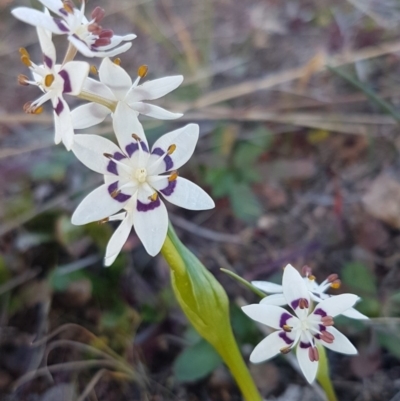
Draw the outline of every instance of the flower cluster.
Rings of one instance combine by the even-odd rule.
[[[134,81],[121,66],[119,57],[113,61],[109,58],[127,51],[136,35],[130,34],[119,36],[109,29],[104,29],[100,24],[106,12],[99,7],[94,8],[88,20],[85,15],[85,0],[79,10],[71,0],[39,0],[44,7],[43,11],[22,7],[15,8],[11,13],[17,18],[36,27],[42,54],[42,63],[34,63],[26,49],[20,48],[21,61],[31,71],[31,78],[22,74],[17,78],[20,84],[38,86],[43,93],[39,98],[24,105],[24,110],[28,113],[39,114],[43,109],[43,104],[50,99],[53,108],[56,144],[63,143],[67,150],[71,150],[84,165],[104,176],[104,184],[89,194],[78,207],[72,217],[72,224],[80,225],[96,221],[118,220],[122,221],[111,238],[106,250],[105,265],[110,266],[119,254],[133,226],[148,253],[154,256],[159,252],[166,238],[168,225],[167,210],[159,195],[173,204],[192,210],[201,210],[213,208],[215,203],[200,187],[178,175],[178,169],[187,162],[193,153],[199,134],[199,125],[190,124],[166,134],[157,140],[150,150],[139,116],[140,114],[159,119],[176,119],[182,115],[145,102],[159,98],[176,89],[184,79],[179,75],[139,83],[147,74],[147,66],[140,66]],[[88,128],[101,123],[109,114],[112,118],[113,128],[118,144],[97,135],[75,134],[75,130]],[[69,43],[67,51],[61,64],[57,63],[56,49],[52,39],[53,35],[67,35]],[[87,57],[103,57],[98,69],[84,61],[73,61],[77,51]],[[65,95],[75,96],[88,102],[71,111]],[[98,73],[99,81],[88,77],[90,71]]]
[[[304,269],[307,277],[303,278],[295,268],[289,264],[285,267],[281,286],[273,283],[263,282],[252,282],[259,288],[266,292],[275,294],[266,297],[258,304],[247,305],[242,308],[249,317],[276,330],[269,335],[255,347],[250,357],[251,362],[258,363],[271,358],[280,353],[286,354],[295,348],[299,365],[308,382],[314,382],[318,369],[319,353],[317,345],[321,345],[333,351],[345,354],[356,354],[357,350],[345,336],[334,327],[334,317],[339,314],[358,319],[368,319],[353,308],[359,297],[353,294],[344,294],[333,296],[325,294],[326,289],[332,286],[337,287],[339,282],[336,276],[332,275],[319,286],[315,282],[315,277],[311,275],[309,268]],[[294,314],[280,306],[288,305]],[[313,301],[318,303],[313,307]]]

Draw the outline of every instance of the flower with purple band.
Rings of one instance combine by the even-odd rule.
[[[125,52],[131,47],[131,43],[126,43],[120,46],[122,42],[133,40],[137,35],[131,34],[123,36],[114,35],[112,30],[104,29],[99,25],[105,14],[103,9],[96,7],[92,12],[90,21],[84,16],[85,8],[85,1],[82,1],[81,9],[75,8],[72,0],[39,0],[46,7],[45,12],[41,12],[32,8],[22,7],[15,8],[12,12],[13,16],[31,25],[44,28],[55,34],[64,34],[68,35],[68,39],[74,47],[86,57],[100,57],[113,56]],[[47,12],[47,8],[57,16],[53,17]]]
[[[245,313],[254,320],[277,330],[269,335],[257,345],[250,356],[250,362],[258,363],[271,358],[280,353],[286,353],[296,348],[297,359],[300,367],[308,382],[313,382],[317,374],[319,357],[317,344],[320,344],[331,350],[345,354],[357,354],[357,350],[346,337],[333,326],[333,318],[352,307],[360,298],[354,294],[344,294],[329,298],[316,305],[311,313],[311,302],[308,289],[303,279],[297,270],[292,265],[287,265],[284,271],[282,283],[283,293],[287,303],[295,313],[294,315],[281,307],[275,305],[259,304],[248,305],[242,308]]]
[[[105,183],[87,196],[76,209],[72,217],[72,223],[78,225],[104,220],[123,220],[111,238],[106,250],[105,265],[109,266],[113,263],[126,241],[133,226],[148,253],[153,256],[159,252],[165,240],[168,226],[168,217],[166,208],[159,195],[176,205],[192,210],[202,210],[214,208],[214,202],[200,187],[178,175],[177,169],[187,162],[192,155],[198,139],[199,127],[195,124],[189,124],[184,127],[168,133],[157,140],[150,151],[141,126],[138,122],[136,126],[131,126],[132,134],[117,132],[119,147],[107,139],[93,135],[76,135],[72,150],[79,160],[89,168],[104,175]]]
[[[140,114],[155,118],[166,120],[175,119],[181,117],[182,113],[173,113],[160,107],[143,102],[143,100],[150,100],[159,99],[177,88],[183,81],[183,75],[171,76],[148,81],[139,86],[140,79],[146,76],[148,67],[144,66],[139,67],[138,72],[138,76],[133,83],[129,74],[117,63],[113,62],[108,58],[104,58],[99,68],[99,81],[89,78],[85,82],[83,90],[93,96],[102,98],[106,103],[113,104],[115,108],[112,115],[114,130],[117,131],[119,127],[134,124]],[[110,109],[98,103],[89,103],[78,107],[72,111],[73,124],[75,129],[84,129],[100,123],[111,113]]]
[[[310,298],[316,302],[320,302],[331,297],[334,297],[335,295],[326,294],[326,291],[331,288],[336,289],[340,287],[340,281],[337,274],[330,274],[321,284],[317,284],[315,277],[308,266],[304,266],[302,270],[304,276],[303,279],[309,291]],[[261,304],[281,306],[287,305],[287,303],[283,293],[283,289],[282,285],[265,281],[252,281],[252,285],[270,295],[267,296],[260,301]],[[354,308],[350,308],[349,310],[343,312],[342,315],[352,319],[365,320],[369,318]]]
[[[43,55],[43,64],[37,65],[31,61],[29,54],[25,49],[20,49],[21,59],[25,65],[27,65],[31,71],[33,78],[32,80],[23,75],[19,75],[19,82],[24,85],[36,85],[45,93],[34,101],[27,103],[24,107],[25,111],[29,113],[36,113],[46,101],[51,100],[54,112],[55,130],[55,143],[58,144],[62,141],[69,151],[72,145],[74,133],[70,111],[68,104],[64,99],[64,94],[73,95],[79,95],[89,72],[89,64],[82,61],[71,61],[66,63],[61,66],[56,64],[56,53],[50,32],[38,26],[37,31]]]

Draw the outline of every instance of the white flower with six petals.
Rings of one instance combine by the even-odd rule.
[[[140,68],[139,75],[133,83],[128,73],[119,65],[113,62],[108,58],[104,58],[99,68],[99,76],[100,82],[90,78],[85,81],[83,91],[91,95],[100,99],[100,103],[90,103],[77,107],[72,113],[74,128],[79,129],[87,128],[100,123],[111,113],[110,108],[100,104],[105,102],[113,106],[114,110],[112,114],[114,131],[120,131],[122,126],[129,126],[137,124],[138,115],[143,114],[154,118],[170,120],[181,117],[182,113],[172,113],[160,107],[142,102],[145,100],[152,100],[157,99],[176,89],[183,81],[183,75],[173,76],[148,81],[139,86],[139,80],[147,74],[147,67]]]
[[[192,210],[211,209],[216,205],[206,192],[192,182],[178,176],[177,169],[187,162],[193,153],[199,134],[199,127],[195,124],[189,124],[184,127],[168,133],[157,140],[149,153],[147,141],[140,123],[130,128],[135,134],[117,132],[117,137],[120,147],[105,138],[93,135],[76,135],[73,150],[78,159],[89,168],[104,175],[105,184],[91,192],[79,205],[72,216],[72,224],[79,225],[102,220],[123,220],[111,238],[106,251],[105,266],[111,265],[124,245],[133,226],[148,253],[153,256],[159,252],[165,240],[168,226],[168,217],[166,207],[159,197],[159,193],[171,203]],[[123,208],[124,212],[114,215]]]
[[[326,291],[330,288],[338,288],[340,282],[336,274],[331,275],[320,284],[316,282],[315,278],[311,273],[311,268],[305,267],[303,273],[305,276],[303,279],[309,291],[309,294],[312,300],[316,302],[320,302],[331,297],[335,297],[335,295],[326,294]],[[265,304],[281,306],[287,305],[286,299],[283,293],[283,289],[282,285],[265,281],[252,281],[252,285],[269,295],[264,298],[260,301],[261,304]],[[352,319],[365,320],[369,319],[369,318],[354,308],[350,308],[349,310],[343,312],[342,315]]]
[[[112,30],[102,28],[99,23],[104,16],[104,11],[99,6],[93,10],[90,21],[84,16],[85,8],[85,0],[82,1],[82,5],[80,10],[75,7],[71,0],[39,0],[46,8],[44,13],[31,8],[23,7],[19,7],[12,10],[12,15],[18,19],[33,26],[44,28],[55,34],[64,34],[68,35],[68,39],[74,47],[86,57],[111,57],[126,51],[131,47],[132,43],[126,43],[120,46],[121,42],[130,41],[136,38],[136,35],[130,34],[123,36],[114,35]],[[48,9],[58,16],[56,17],[51,16],[47,11]]]
[[[55,143],[58,144],[62,141],[68,150],[70,150],[73,142],[74,133],[70,110],[68,105],[64,98],[64,94],[77,95],[81,92],[84,82],[88,75],[90,67],[88,63],[81,61],[71,61],[61,65],[56,64],[56,51],[51,36],[50,32],[38,26],[37,31],[43,55],[43,65],[37,65],[31,61],[29,54],[25,49],[20,49],[21,59],[26,66],[32,71],[33,81],[24,76],[19,76],[20,82],[25,85],[36,85],[45,93],[34,102],[28,102],[24,107],[26,112],[35,113],[46,101],[51,100],[54,112],[55,130]]]
[[[310,308],[310,298],[309,291],[302,277],[293,266],[287,265],[284,271],[282,282],[283,292],[286,302],[295,313],[295,316],[279,306],[262,304],[256,304],[245,306],[241,309],[252,319],[277,330],[268,336],[257,345],[250,356],[250,362],[258,363],[271,358],[280,353],[286,353],[296,347],[297,360],[301,369],[309,383],[313,382],[317,374],[319,355],[316,345],[320,344],[333,351],[346,354],[357,354],[357,350],[343,334],[333,327],[333,318],[352,307],[360,297],[352,294],[343,294],[326,299],[319,303],[311,313]]]

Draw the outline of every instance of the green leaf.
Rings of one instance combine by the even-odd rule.
[[[230,199],[233,211],[238,218],[248,223],[255,223],[260,216],[262,215],[263,211],[262,207],[252,190],[247,184],[242,183],[234,185],[235,186],[230,193]]]
[[[362,263],[358,262],[352,262],[346,264],[342,271],[342,279],[344,283],[355,291],[359,295],[362,297],[369,296],[376,296],[377,290],[375,278],[371,271]]]
[[[181,382],[194,382],[208,375],[219,366],[222,364],[222,359],[210,344],[204,340],[200,340],[196,344],[185,349],[176,359],[173,368],[176,379]]]
[[[264,152],[264,148],[256,145],[250,142],[240,142],[236,147],[233,159],[234,165],[239,168],[245,169],[249,169],[256,163],[259,156]]]
[[[384,332],[379,330],[378,335],[378,339],[380,344],[385,348],[393,355],[399,359],[400,359],[400,346],[399,348],[400,337],[397,333],[393,331],[391,332]]]

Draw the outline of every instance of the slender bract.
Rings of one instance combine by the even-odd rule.
[[[171,281],[177,299],[183,311],[190,322],[202,337],[208,341],[218,352],[232,373],[246,401],[262,401],[261,397],[257,390],[241,355],[233,335],[229,315],[229,302],[225,291],[215,278],[194,255],[180,241],[170,223],[166,240],[161,251],[171,269]]]

